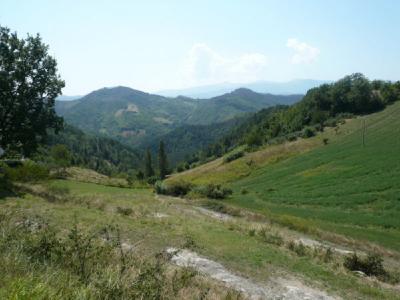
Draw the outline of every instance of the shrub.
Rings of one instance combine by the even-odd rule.
[[[6,172],[8,173],[8,177],[13,181],[27,182],[44,180],[49,178],[49,171],[47,167],[41,164],[28,160],[21,165],[14,168],[6,168]]]
[[[143,180],[144,179],[144,175],[143,171],[139,170],[136,174],[136,178],[139,180]]]
[[[183,164],[179,164],[178,166],[177,164],[176,171],[177,172],[179,173],[184,171],[185,169]]]
[[[171,195],[172,196],[183,196],[189,193],[191,190],[193,186],[191,183],[181,180],[179,181],[178,181],[166,184],[166,183],[159,181],[155,183],[155,192],[159,194]]]
[[[282,236],[277,233],[270,233],[266,228],[262,228],[259,232],[259,234],[263,240],[267,243],[272,244],[279,246],[281,246],[284,242]]]
[[[133,212],[132,208],[127,208],[119,207],[118,205],[116,212],[117,210],[117,213],[122,215],[127,216],[131,215]]]
[[[194,250],[195,249],[199,247],[191,235],[188,234],[184,236],[184,240],[183,243],[182,248]]]
[[[288,244],[288,249],[294,252],[299,256],[305,256],[307,253],[307,249],[305,245],[301,242],[297,243],[293,241],[290,241]]]
[[[156,176],[151,176],[147,178],[147,183],[153,185],[160,179]]]
[[[241,194],[244,195],[248,193],[248,190],[245,188],[241,188]]]
[[[336,118],[330,118],[328,119],[324,122],[324,125],[327,127],[336,127],[338,122],[338,119]]]
[[[224,163],[228,163],[237,159],[244,156],[244,152],[242,151],[237,151],[233,152],[224,157],[223,161]]]
[[[33,299],[59,299],[62,292],[63,298],[74,299],[80,294],[89,299],[171,299],[182,298],[182,292],[187,296],[188,288],[196,294],[192,297],[200,300],[202,295],[206,295],[214,287],[197,276],[197,272],[189,268],[176,268],[173,273],[168,271],[167,266],[168,256],[161,254],[143,256],[132,251],[124,248],[118,227],[112,226],[107,226],[100,230],[82,230],[75,224],[66,237],[64,230],[56,230],[46,222],[44,226],[32,226],[35,222],[29,219],[19,222],[11,216],[0,213],[0,245],[1,253],[8,258],[4,271],[10,270],[4,275],[18,276],[17,281],[21,288],[16,290],[11,286],[14,298]],[[36,286],[33,294],[31,287],[25,288],[26,276],[42,279],[43,275],[50,280]],[[49,286],[54,287],[57,292],[41,293]],[[188,246],[195,247],[194,241],[188,240]],[[29,261],[34,262],[26,267]],[[18,280],[21,273],[22,279]]]
[[[208,198],[215,199],[223,199],[232,194],[232,190],[228,188],[224,187],[223,187],[219,184],[209,184],[205,186],[202,186],[196,189],[200,194]]]
[[[154,189],[157,194],[167,194],[166,188],[166,184],[165,186],[164,182],[159,180],[160,181],[157,181],[154,185]]]
[[[295,133],[290,133],[286,135],[286,139],[289,141],[296,141],[299,135],[297,132],[293,132]]]
[[[364,272],[367,276],[385,276],[386,272],[383,266],[383,261],[382,257],[377,254],[369,254],[365,259],[361,258],[355,253],[345,258],[344,265],[346,268],[352,271],[360,271]]]
[[[309,138],[315,136],[315,129],[311,127],[305,127],[302,132],[302,137],[305,138]]]

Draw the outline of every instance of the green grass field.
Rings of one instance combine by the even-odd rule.
[[[229,203],[275,215],[287,215],[299,217],[312,222],[315,227],[361,240],[369,241],[394,250],[400,251],[400,103],[396,103],[384,111],[356,119],[351,121],[351,133],[331,142],[327,145],[318,147],[311,151],[280,162],[267,165],[252,172],[249,176],[230,184],[235,192]],[[362,140],[364,119],[366,126],[364,147]],[[244,189],[248,192],[245,196],[239,192]]]
[[[370,286],[368,282],[346,272],[341,264],[342,258],[338,257],[329,263],[324,263],[310,251],[307,256],[299,256],[289,250],[283,245],[277,245],[266,242],[258,236],[248,235],[253,223],[241,219],[224,222],[219,221],[197,212],[192,206],[197,204],[175,198],[157,199],[151,189],[132,189],[112,187],[91,183],[86,183],[68,180],[57,180],[42,184],[29,186],[33,192],[18,196],[0,199],[0,209],[2,216],[6,216],[19,224],[18,220],[44,220],[63,235],[76,223],[85,232],[93,232],[107,225],[120,227],[122,240],[129,243],[141,243],[137,251],[144,257],[152,257],[167,247],[183,248],[189,237],[193,250],[222,263],[231,270],[260,282],[282,275],[294,276],[311,285],[320,287],[333,293],[349,299],[362,298],[396,299],[393,292],[378,285]],[[47,297],[92,299],[97,297],[93,286],[87,286],[78,280],[75,275],[61,268],[56,273],[52,264],[26,264],[25,259],[15,253],[4,250],[0,256],[0,262],[6,267],[0,282],[0,298],[9,299],[43,299]],[[62,200],[56,201],[34,196],[35,192],[39,187],[51,191],[64,190]],[[226,291],[212,283],[208,283],[217,298],[236,299],[225,295]],[[267,231],[278,232],[284,229],[277,225],[266,224]],[[118,207],[132,210],[126,214],[119,213]],[[177,298],[197,297],[195,293],[189,297],[185,293]],[[3,239],[0,247],[8,249]],[[157,213],[164,214],[164,218],[157,217]]]
[[[383,255],[385,268],[397,279],[399,269],[400,231],[400,151],[400,117],[400,102],[376,114],[350,120],[341,126],[338,133],[331,128],[316,137],[282,145],[275,145],[249,154],[228,164],[218,160],[172,177],[168,181],[182,179],[198,183],[219,182],[229,186],[234,190],[233,196],[218,203],[238,209],[240,213],[225,222],[200,212],[197,207],[202,204],[202,200],[188,200],[155,195],[151,188],[126,188],[103,185],[114,182],[88,171],[77,169],[73,180],[51,180],[35,184],[25,184],[24,193],[6,196],[0,199],[0,263],[4,270],[0,282],[0,298],[9,299],[102,299],[103,295],[147,295],[154,288],[132,287],[130,282],[146,273],[157,255],[168,247],[187,248],[223,264],[227,269],[261,283],[280,277],[296,278],[309,285],[347,299],[400,299],[395,286],[388,283],[382,284],[369,278],[359,278],[343,267],[343,254],[335,254],[327,260],[325,250],[308,246],[302,255],[291,248],[290,243],[303,237],[314,238],[332,245],[360,251],[376,251]],[[19,234],[19,226],[28,220],[28,224],[44,223],[44,228],[53,228],[57,233],[57,238],[64,240],[71,235],[71,228],[77,225],[85,236],[109,226],[119,229],[122,242],[129,244],[138,244],[135,254],[143,263],[130,267],[131,272],[118,281],[118,267],[121,263],[115,253],[101,261],[96,255],[90,260],[94,271],[89,282],[83,281],[68,264],[46,260],[32,260],[31,253],[23,249],[39,244],[48,247],[47,238]],[[197,275],[193,281],[185,281],[185,288],[176,291],[170,274],[161,281],[164,298],[197,299],[205,290],[210,292],[206,299],[240,299],[239,295],[233,296],[219,283]],[[366,120],[365,146],[362,143],[362,123]],[[323,145],[322,138],[329,138],[329,145]]]

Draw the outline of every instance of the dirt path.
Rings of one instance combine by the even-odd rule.
[[[354,253],[354,251],[344,249],[331,244],[320,242],[316,240],[306,237],[301,237],[295,240],[296,243],[301,243],[306,246],[313,248],[329,248],[333,251],[341,255],[348,255]],[[217,220],[224,221],[224,222],[233,220],[236,218],[227,214],[214,211],[203,207],[197,206],[190,206],[190,209],[186,207],[185,211],[189,213],[192,212],[199,212],[202,214]],[[173,197],[169,196],[155,195],[155,198],[163,203],[169,200],[175,200],[175,202],[178,200],[180,204],[183,204],[185,200],[181,198]],[[248,222],[253,223],[260,224],[259,222]]]
[[[216,219],[223,221],[228,221],[233,219],[233,217],[227,214],[216,212],[212,210],[205,208],[196,206],[194,208],[203,214],[213,218]]]
[[[289,299],[294,300],[307,299],[312,300],[316,299],[321,300],[339,299],[328,295],[324,292],[306,286],[299,281],[280,278],[269,282],[264,285],[258,284],[246,278],[234,274],[227,270],[224,266],[219,263],[200,256],[196,253],[188,250],[180,250],[173,248],[168,248],[167,252],[172,255],[171,261],[179,266],[186,266],[191,267],[208,276],[223,283],[228,287],[238,291],[251,299]]]
[[[344,249],[333,246],[317,241],[313,239],[302,237],[304,238],[301,238],[296,241],[297,243],[301,243],[306,246],[317,248],[319,248],[318,247],[327,249],[330,248],[331,250],[343,255],[348,255],[354,253],[354,251]]]

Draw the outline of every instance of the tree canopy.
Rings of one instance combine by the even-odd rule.
[[[24,39],[19,38],[16,33],[12,33],[8,28],[0,26],[0,146],[5,149],[9,149],[27,155],[33,152],[41,141],[46,137],[48,128],[53,128],[57,131],[62,128],[62,119],[56,115],[54,108],[56,97],[61,94],[61,89],[65,86],[64,82],[57,73],[57,64],[55,59],[48,54],[48,46],[43,44],[40,35],[28,36]]]

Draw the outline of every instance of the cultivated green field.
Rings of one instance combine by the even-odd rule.
[[[249,176],[231,185],[236,192],[231,202],[238,205],[275,214],[296,216],[308,220],[315,227],[339,233],[356,239],[370,241],[394,250],[400,251],[400,103],[396,103],[382,112],[352,120],[354,131],[340,139],[309,152],[278,163],[269,165],[254,172]],[[366,125],[364,147],[362,140],[364,120]],[[248,190],[248,194],[244,195],[239,194],[242,189]]]

